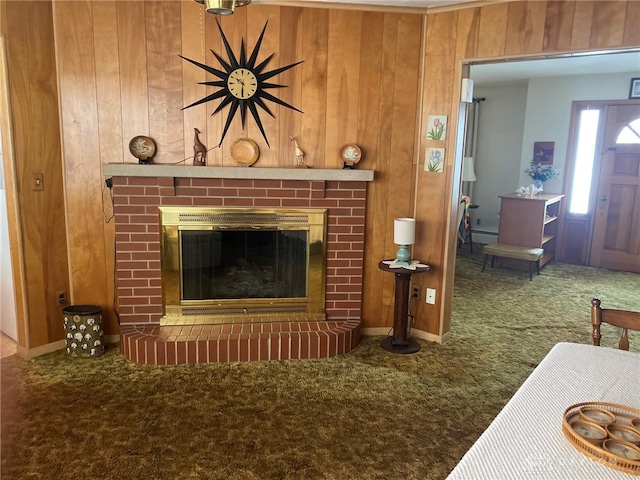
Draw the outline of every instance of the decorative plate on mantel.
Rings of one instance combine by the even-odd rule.
[[[245,138],[238,138],[231,146],[230,152],[233,160],[240,166],[250,166],[256,163],[260,154],[259,148],[255,141]]]
[[[134,157],[138,158],[140,162],[146,162],[154,156],[156,152],[156,143],[149,137],[140,135],[132,138],[129,144],[129,151]]]
[[[360,161],[362,157],[362,152],[359,146],[355,144],[346,144],[341,147],[339,151],[340,157],[346,166],[352,167],[356,165]]]

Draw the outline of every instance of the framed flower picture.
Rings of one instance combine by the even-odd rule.
[[[445,140],[447,131],[447,122],[448,118],[447,115],[428,115],[428,123],[427,140]]]
[[[424,171],[442,173],[444,169],[445,153],[445,149],[443,148],[428,147],[426,150],[425,157]]]

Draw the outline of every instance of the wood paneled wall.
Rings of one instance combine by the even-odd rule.
[[[251,118],[243,130],[236,118],[221,147],[208,152],[210,165],[233,166],[228,152],[232,140],[250,136],[260,145],[261,157],[255,168],[291,166],[295,160],[291,136],[296,136],[312,167],[341,168],[336,150],[344,143],[357,142],[366,156],[360,167],[375,170],[375,180],[368,187],[363,327],[391,327],[393,311],[393,278],[376,267],[380,259],[394,256],[393,218],[414,215],[419,224],[414,256],[433,266],[418,282],[439,292],[435,306],[419,303],[415,328],[439,338],[449,331],[454,270],[457,199],[459,195],[461,146],[456,143],[465,112],[458,99],[463,61],[636,46],[640,45],[640,1],[519,1],[426,15],[252,5],[219,22],[236,53],[243,37],[249,50],[253,48],[265,21],[269,21],[260,57],[275,53],[269,69],[304,60],[303,64],[275,78],[289,87],[275,92],[278,97],[305,111],[303,115],[274,105],[275,118],[261,115],[272,148],[268,148]],[[53,17],[48,2],[2,2],[3,26],[9,25],[10,74],[14,90],[22,92],[13,101],[17,134],[16,149],[22,189],[22,221],[26,239],[28,281],[33,293],[30,321],[35,346],[62,338],[55,306],[50,304],[49,292],[64,283],[67,257],[63,245],[66,225],[73,303],[101,304],[107,315],[107,333],[117,333],[117,323],[112,313],[114,236],[108,191],[104,191],[101,164],[109,162],[135,162],[128,152],[128,142],[134,135],[150,135],[158,144],[157,163],[178,163],[192,155],[193,127],[205,133],[200,137],[209,148],[218,145],[226,113],[210,115],[216,105],[211,103],[180,110],[215,89],[197,83],[212,79],[200,69],[178,58],[179,54],[216,67],[210,49],[225,56],[214,16],[206,15],[194,1],[53,1]],[[64,174],[65,212],[54,188],[37,198],[27,189],[32,169],[38,167],[62,190],[61,178]],[[426,146],[444,146],[448,151],[443,175],[422,171]],[[449,115],[449,132],[445,142],[426,141],[427,116],[431,114]],[[58,81],[62,144],[57,143],[56,73]],[[51,49],[54,43],[57,73]]]
[[[537,1],[533,0],[503,3],[436,14],[427,16],[427,33],[424,61],[424,94],[422,98],[422,123],[421,138],[426,139],[428,114],[449,115],[451,128],[445,142],[423,141],[419,150],[422,162],[425,146],[441,146],[447,149],[445,172],[441,175],[418,170],[416,208],[416,219],[420,229],[414,255],[429,262],[431,266],[429,285],[442,293],[442,300],[434,306],[421,303],[417,314],[416,329],[442,335],[451,330],[451,305],[455,260],[457,200],[459,196],[461,153],[458,139],[461,129],[459,120],[464,117],[464,108],[459,102],[460,83],[463,63],[481,59],[511,58],[533,55],[622,48],[640,46],[640,1]]]
[[[23,253],[12,258],[22,260],[22,265],[14,264],[13,268],[20,271],[24,278],[25,290],[19,284],[15,290],[25,298],[16,298],[19,310],[26,304],[26,312],[18,311],[18,341],[23,348],[47,344],[63,338],[62,308],[58,304],[57,293],[69,290],[64,200],[55,57],[53,46],[54,37],[51,2],[37,2],[0,2],[1,31],[5,38],[7,71],[9,83],[10,119],[6,119],[11,133],[2,142],[11,142],[11,160],[15,163],[7,171],[12,171],[15,177],[6,179],[9,191],[15,185],[20,237],[12,246],[21,245]],[[33,190],[33,176],[36,172],[44,175],[44,190]]]
[[[113,293],[113,226],[104,222],[102,209],[110,210],[108,193],[104,194],[101,164],[108,162],[136,162],[128,151],[129,140],[136,135],[150,135],[158,144],[157,163],[192,163],[194,127],[203,132],[201,139],[210,149],[219,143],[228,108],[213,116],[217,101],[186,109],[181,108],[218,89],[198,84],[216,78],[177,56],[182,56],[221,69],[211,50],[226,58],[217,19],[237,56],[244,37],[246,50],[251,53],[266,20],[268,24],[258,59],[259,63],[275,52],[267,71],[302,60],[302,64],[274,78],[275,82],[289,87],[271,91],[281,99],[302,110],[304,114],[273,105],[274,119],[261,111],[270,149],[252,119],[248,117],[244,131],[237,115],[220,147],[208,153],[208,165],[235,166],[228,149],[237,137],[250,137],[258,143],[262,155],[254,168],[294,166],[294,147],[290,137],[296,136],[311,168],[342,168],[338,154],[339,146],[355,141],[365,151],[361,167],[376,170],[376,179],[368,188],[367,256],[366,261],[365,326],[392,325],[393,277],[379,271],[376,264],[396,250],[388,229],[395,217],[411,215],[419,95],[420,47],[424,16],[256,5],[237,9],[233,16],[221,17],[205,14],[202,6],[192,1],[144,1],[104,2],[53,1],[67,198],[67,205],[71,275],[75,302],[97,303],[110,310]],[[111,318],[106,333],[117,333],[117,326]]]

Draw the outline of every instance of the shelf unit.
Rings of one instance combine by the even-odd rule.
[[[529,196],[514,194],[500,195],[501,205],[498,238],[498,242],[511,245],[544,249],[544,254],[540,261],[541,267],[555,258],[556,250],[556,239],[558,232],[558,218],[561,202],[564,196],[560,194],[540,194],[533,196]],[[524,268],[528,268],[527,262],[508,259],[503,262]]]

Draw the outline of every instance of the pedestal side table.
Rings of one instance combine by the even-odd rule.
[[[394,321],[393,328],[393,335],[384,339],[381,343],[381,347],[389,352],[401,354],[407,354],[414,353],[420,350],[419,344],[414,340],[408,337],[409,295],[411,276],[417,274],[423,273],[429,270],[429,265],[417,266],[413,269],[402,267],[393,267],[381,260],[378,266],[382,271],[394,273],[395,277]]]

